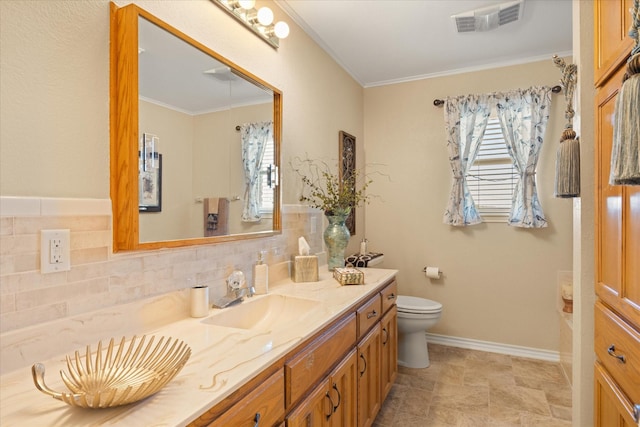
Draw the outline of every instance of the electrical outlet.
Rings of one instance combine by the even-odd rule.
[[[60,229],[56,230],[41,230],[41,274],[64,271],[70,270],[70,230],[66,229]]]

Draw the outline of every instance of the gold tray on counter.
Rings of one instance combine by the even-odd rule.
[[[161,337],[154,347],[155,336],[151,336],[146,345],[147,337],[143,336],[136,344],[137,337],[135,335],[128,344],[124,338],[116,346],[112,337],[105,352],[102,347],[102,341],[100,341],[93,359],[91,349],[87,345],[85,355],[81,356],[79,351],[75,352],[74,360],[66,356],[68,372],[60,371],[61,378],[71,392],[56,392],[45,385],[44,380],[45,366],[39,362],[32,366],[33,379],[37,389],[72,406],[91,408],[107,408],[132,403],[154,394],[171,381],[184,366],[191,355],[191,348],[183,342],[176,339]]]

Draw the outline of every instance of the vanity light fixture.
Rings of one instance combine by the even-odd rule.
[[[266,7],[255,8],[255,0],[210,0],[215,4],[250,29],[262,39],[276,49],[278,48],[280,39],[286,38],[289,34],[289,27],[287,23],[283,21],[279,21],[273,24],[274,16],[273,12],[270,8]]]

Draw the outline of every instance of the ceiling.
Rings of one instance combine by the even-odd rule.
[[[345,70],[364,87],[368,87],[514,64],[549,59],[555,54],[563,56],[572,54],[572,0],[524,0],[522,19],[488,31],[480,32],[458,33],[452,15],[505,2],[490,0],[276,0],[277,4]]]
[[[143,18],[139,18],[138,40],[139,96],[143,100],[191,115],[196,115],[227,110],[236,107],[269,103],[273,103],[273,92],[252,82],[237,72],[232,71],[229,67],[158,26]]]

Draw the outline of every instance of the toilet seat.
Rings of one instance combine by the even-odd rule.
[[[417,297],[410,296],[398,295],[396,303],[398,312],[410,314],[417,314],[436,313],[442,311],[442,304],[435,301]]]

